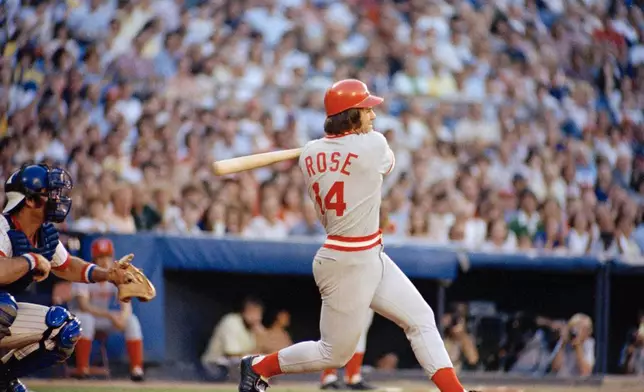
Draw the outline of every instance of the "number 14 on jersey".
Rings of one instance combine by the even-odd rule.
[[[334,210],[337,216],[343,216],[346,209],[346,204],[344,200],[344,181],[335,181],[329,189],[327,195],[321,195],[319,182],[315,182],[312,184],[312,188],[315,194],[315,199],[317,204],[320,209],[322,215],[325,215],[327,210]]]

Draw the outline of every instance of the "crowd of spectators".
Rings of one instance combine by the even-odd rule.
[[[384,133],[396,155],[397,166],[386,179],[381,216],[385,235],[501,252],[547,250],[555,252],[621,254],[638,264],[644,243],[643,209],[644,191],[644,14],[634,0],[583,0],[236,0],[5,0],[1,11],[0,162],[2,178],[27,160],[63,164],[75,178],[74,207],[66,224],[71,230],[127,233],[150,230],[191,235],[235,235],[278,239],[293,235],[323,235],[295,162],[219,179],[209,171],[212,160],[298,146],[323,135],[323,93],[333,81],[354,76],[366,82],[373,93],[386,97],[377,111],[376,130]]]

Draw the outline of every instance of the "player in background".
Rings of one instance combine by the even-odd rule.
[[[117,269],[106,269],[72,256],[59,241],[58,231],[51,222],[63,222],[71,208],[72,200],[66,195],[72,188],[72,182],[68,173],[62,169],[39,165],[28,165],[13,173],[5,183],[6,202],[0,222],[0,391],[15,392],[25,392],[29,390],[17,379],[66,360],[72,353],[81,333],[80,321],[64,308],[59,306],[50,307],[26,303],[17,303],[13,295],[23,292],[32,282],[45,280],[51,271],[60,278],[71,281],[89,283],[110,281],[115,284],[126,284],[126,275]]]
[[[90,358],[92,345],[96,331],[112,332],[117,331],[124,331],[126,346],[130,361],[130,374],[132,381],[143,381],[144,377],[143,366],[143,345],[141,327],[137,316],[133,314],[131,304],[118,301],[118,290],[115,286],[104,282],[91,285],[72,283],[72,292],[74,300],[70,308],[82,324],[81,336],[76,345],[76,356],[77,378],[86,378],[89,374]],[[92,241],[91,252],[92,261],[101,268],[108,269],[114,262],[114,246],[111,240],[103,237]],[[114,310],[115,304],[119,310]]]
[[[268,388],[268,378],[285,373],[315,372],[344,366],[354,353],[369,316],[369,308],[399,325],[405,332],[418,361],[441,392],[464,392],[464,388],[458,380],[436,324],[433,311],[410,281],[393,261],[384,253],[379,221],[383,176],[390,172],[396,162],[384,136],[371,128],[375,115],[372,108],[382,102],[382,98],[370,95],[366,85],[354,78],[337,82],[327,90],[324,100],[327,117],[324,126],[326,137],[308,143],[303,147],[299,162],[311,198],[318,207],[316,212],[327,233],[327,239],[314,257],[313,274],[321,295],[320,340],[301,342],[269,355],[250,356],[242,359],[239,392],[260,392]]]
[[[346,389],[355,390],[372,390],[377,389],[370,385],[363,380],[361,370],[363,363],[366,346],[367,335],[373,319],[374,314],[373,310],[369,309],[368,321],[356,348],[355,352],[344,367],[344,384],[340,382],[337,369],[327,369],[322,372],[321,390],[342,390]]]

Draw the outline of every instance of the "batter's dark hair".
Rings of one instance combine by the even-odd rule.
[[[360,127],[361,125],[361,109],[356,108],[352,108],[332,116],[327,117],[325,121],[324,128],[325,133],[329,135],[338,135]]]

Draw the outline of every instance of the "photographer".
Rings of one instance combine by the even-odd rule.
[[[444,343],[448,353],[456,371],[459,372],[464,364],[469,368],[476,366],[479,360],[479,354],[475,344],[474,339],[471,335],[467,333],[465,318],[460,312],[452,312],[444,315],[441,321],[444,329]]]
[[[554,351],[554,358],[551,365],[552,372],[559,377],[589,376],[592,372],[595,361],[595,341],[591,336],[593,327],[591,318],[584,314],[578,313],[573,316],[565,327],[560,330],[560,338]]]
[[[619,366],[621,371],[625,374],[635,374],[640,375],[644,374],[644,311],[639,311],[639,328],[629,331],[626,342],[623,347],[621,352]]]

